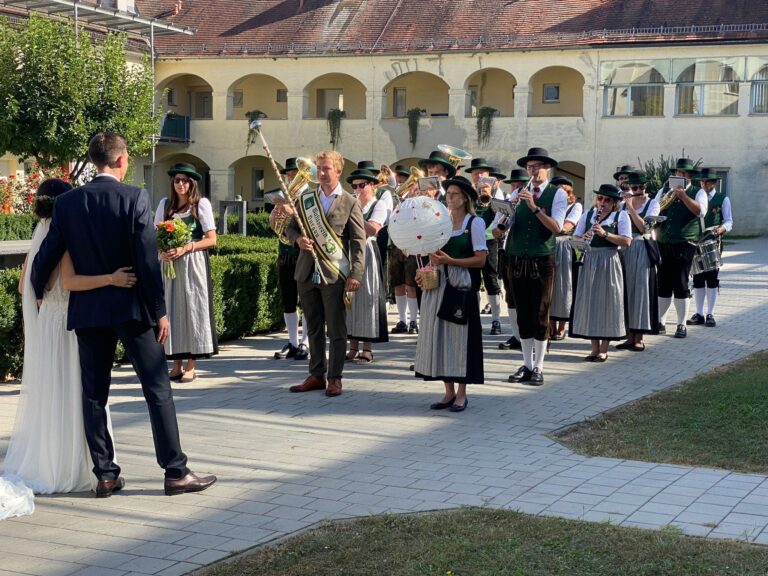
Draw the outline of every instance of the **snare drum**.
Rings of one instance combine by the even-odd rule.
[[[720,268],[722,264],[722,260],[720,252],[720,240],[717,238],[712,238],[699,243],[697,248],[697,252],[693,259],[691,270],[692,275],[704,273]]]

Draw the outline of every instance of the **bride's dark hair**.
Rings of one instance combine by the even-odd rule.
[[[34,212],[40,219],[51,218],[53,211],[53,205],[56,198],[73,188],[71,184],[61,179],[52,178],[44,181],[40,184],[36,192],[34,203]]]

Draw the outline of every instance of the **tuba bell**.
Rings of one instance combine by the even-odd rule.
[[[299,192],[306,184],[318,184],[317,171],[317,167],[311,159],[307,158],[296,158],[297,174],[287,186],[288,197],[285,202],[293,205]],[[270,226],[277,235],[281,243],[285,244],[289,244],[285,231],[291,219],[283,210],[273,218],[270,214]]]
[[[670,189],[661,196],[658,201],[660,209],[660,212],[666,211],[674,202],[676,198],[676,193],[675,195],[674,189]]]
[[[454,167],[457,168],[461,162],[465,162],[472,159],[472,155],[463,150],[456,147],[445,144],[440,144],[436,148],[447,155],[449,160]]]

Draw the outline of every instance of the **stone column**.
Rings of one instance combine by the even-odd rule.
[[[449,89],[449,106],[448,111],[449,117],[455,119],[459,123],[466,117],[466,95],[467,91],[463,88],[455,89],[457,88]]]
[[[523,85],[517,84],[514,89],[514,114],[518,137],[518,142],[515,143],[518,150],[527,150],[528,146],[528,119],[530,114],[532,91],[532,87],[528,85]]]

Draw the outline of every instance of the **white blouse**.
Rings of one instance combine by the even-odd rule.
[[[203,233],[216,229],[214,217],[211,202],[203,196],[198,203],[198,217]],[[165,206],[168,198],[162,198],[159,203],[155,213],[154,222],[156,225],[164,220]],[[191,210],[189,209],[183,212],[179,212],[173,215],[174,218],[183,218],[190,215]]]
[[[619,212],[614,211],[600,224],[604,225],[612,225],[618,217],[618,235],[630,238],[632,237],[631,220],[627,212],[623,210]],[[587,230],[589,230],[596,223],[597,210],[593,210],[588,227],[586,221],[591,211],[587,211],[581,216],[574,232],[574,236],[579,237],[583,237]]]
[[[472,222],[470,230],[473,249],[475,252],[488,250],[486,242],[485,227],[485,221],[481,218],[476,216]],[[451,237],[455,237],[459,236],[463,233],[467,226],[468,219],[472,217],[472,214],[467,214],[464,219],[459,230],[452,230]]]

